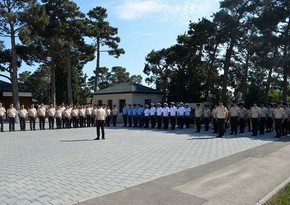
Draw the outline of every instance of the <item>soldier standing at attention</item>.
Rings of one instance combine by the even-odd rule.
[[[77,128],[78,126],[79,111],[76,105],[74,105],[72,110],[71,113],[72,116],[73,128]]]
[[[26,129],[26,120],[28,112],[27,111],[24,107],[24,105],[21,105],[21,107],[18,113],[20,121],[20,129],[21,131],[25,131]]]
[[[28,113],[30,125],[30,130],[35,130],[36,119],[37,113],[37,112],[35,108],[33,103],[30,107],[30,109],[28,109]]]
[[[10,108],[7,110],[7,114],[9,121],[9,131],[15,131],[15,119],[17,114],[17,110],[14,108],[13,104],[10,104]]]
[[[151,102],[150,114],[151,124],[151,128],[155,128],[156,124],[156,108],[154,104],[152,103]]]
[[[199,102],[197,105],[196,103],[195,115],[196,131],[196,132],[200,132],[201,128],[201,124],[202,110],[200,107],[200,106]]]
[[[131,127],[132,127],[133,112],[133,109],[131,105],[132,104],[128,104],[127,114],[128,118],[128,126]]]
[[[126,104],[124,104],[124,106],[122,110],[123,118],[123,123],[124,123],[123,127],[127,127],[127,123],[128,113],[128,108]]]
[[[284,118],[282,126],[282,135],[287,136],[288,132],[288,123],[289,113],[289,109],[287,103],[283,103],[284,114]]]
[[[103,141],[105,138],[104,125],[106,117],[106,110],[104,108],[105,106],[100,107],[99,105],[97,110],[95,114],[97,134],[97,138],[93,139],[95,140],[99,140],[100,138],[100,129],[101,131]]]
[[[54,104],[50,104],[50,106],[47,110],[48,119],[49,125],[49,129],[54,129],[54,120],[56,111],[53,105]]]
[[[231,129],[231,133],[229,134],[233,134],[237,135],[237,131],[239,116],[239,112],[240,110],[238,106],[237,107],[237,102],[235,101],[233,101],[233,106],[231,106],[230,111],[230,117]]]
[[[203,115],[205,127],[205,131],[209,131],[209,123],[211,114],[211,110],[209,108],[207,104],[206,103],[203,113]]]
[[[4,120],[6,116],[6,110],[3,106],[2,108],[2,103],[0,103],[0,120],[1,132],[4,132]]]
[[[215,116],[216,112],[215,114],[216,110],[216,108],[219,106],[216,104],[212,111],[213,126],[214,132],[212,133],[218,133],[218,127],[217,120]]]
[[[170,110],[167,103],[164,103],[164,106],[162,111],[163,121],[163,127],[164,129],[168,129],[169,119]]]
[[[185,111],[182,101],[179,105],[179,106],[177,110],[178,123],[178,127],[179,129],[183,129],[184,123],[184,115]]]
[[[159,103],[157,103],[157,107],[156,111],[157,117],[157,128],[160,129],[162,128],[162,119],[163,109],[161,108],[161,104]]]
[[[145,104],[144,117],[144,121],[145,125],[144,126],[145,128],[149,128],[149,124],[150,114],[151,112],[149,108],[149,105]]]
[[[116,105],[113,105],[112,113],[113,117],[113,126],[116,126],[118,113],[118,108],[117,110]]]
[[[224,138],[225,124],[226,119],[227,121],[228,115],[228,110],[224,105],[223,107],[223,102],[221,101],[219,101],[219,105],[220,106],[216,107],[215,112],[215,117],[217,122],[218,128],[218,134],[217,138]]]
[[[62,113],[65,120],[65,128],[68,129],[72,127],[70,125],[71,111],[69,106],[66,106],[66,109],[62,112],[64,113]]]
[[[39,124],[40,130],[45,130],[45,124],[46,108],[44,106],[43,102],[39,107],[37,112],[39,120]]]
[[[110,127],[111,117],[112,113],[109,105],[104,107],[106,107],[105,111],[106,109],[106,118],[105,122],[107,122],[104,124],[107,124],[105,125]]]
[[[267,113],[267,109],[264,105],[263,102],[260,107],[260,120],[259,118],[260,122],[259,124],[260,134],[263,135],[264,135],[265,131],[266,117]]]
[[[62,116],[63,110],[62,112],[61,106],[58,106],[55,114],[56,120],[56,129],[61,129],[62,125]]]
[[[87,127],[91,127],[91,121],[92,109],[89,103],[87,106],[86,104],[86,113]]]
[[[252,127],[253,135],[251,136],[257,136],[258,126],[259,119],[260,115],[260,108],[258,107],[256,102],[254,102],[253,105],[253,107],[251,107],[250,116],[250,118],[252,122]]]
[[[189,108],[189,104],[186,103],[185,106],[185,122],[186,128],[189,128],[190,126],[190,120],[191,108]]]
[[[277,103],[277,106],[275,110],[274,108],[273,119],[275,123],[276,138],[281,138],[282,134],[282,126],[284,119],[284,110],[281,106],[281,103]]]
[[[243,103],[240,103],[239,118],[240,133],[244,133],[246,123],[247,115],[247,109],[245,108]]]
[[[176,126],[176,120],[177,112],[177,108],[175,107],[175,103],[173,102],[171,102],[170,112],[170,116],[171,130],[174,130]]]
[[[138,119],[138,127],[143,127],[144,122],[143,118],[144,114],[144,110],[143,106],[139,104],[138,107],[137,111]]]
[[[138,109],[136,104],[133,104],[132,112],[133,122],[133,127],[137,127],[138,125]]]

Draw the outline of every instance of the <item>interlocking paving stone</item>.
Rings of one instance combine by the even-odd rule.
[[[0,134],[0,204],[43,204],[68,205],[120,190],[203,164],[249,149],[274,141],[274,133],[268,134],[255,138],[249,137],[252,133],[247,133],[237,136],[226,135],[227,139],[218,139],[209,132],[196,134],[193,128],[180,130],[170,131],[146,129],[124,129],[120,127],[106,129],[106,140],[94,141],[96,133],[95,128],[71,129],[17,132],[5,132]]]

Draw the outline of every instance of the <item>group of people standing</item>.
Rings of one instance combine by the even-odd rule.
[[[230,127],[230,134],[237,135],[239,129],[239,133],[244,133],[248,123],[248,131],[253,131],[253,136],[257,136],[258,132],[262,135],[266,132],[276,131],[276,137],[280,137],[286,135],[290,132],[290,110],[287,103],[268,104],[267,107],[262,103],[259,108],[256,102],[248,109],[245,108],[243,103],[232,102],[231,106],[228,109],[221,100],[211,111],[209,105],[205,104],[203,108],[197,103],[195,109],[190,108],[188,104],[178,103],[177,107],[174,102],[169,103],[145,104],[143,108],[142,104],[124,105],[122,111],[124,127],[137,127],[165,129],[186,128],[190,128],[190,123],[194,118],[196,132],[200,132],[202,121],[204,124],[204,130],[209,132],[210,122],[212,122],[213,128],[213,132],[218,134],[217,137],[223,138],[227,128]],[[104,140],[104,126],[110,126],[112,120],[115,127],[117,123],[118,110],[114,104],[112,108],[105,105],[100,106],[91,104],[78,106],[74,105],[66,106],[63,103],[56,108],[51,104],[48,108],[41,104],[36,109],[33,103],[27,111],[22,104],[17,112],[12,103],[6,113],[5,109],[0,102],[0,120],[1,132],[3,132],[3,122],[7,115],[9,122],[9,131],[15,131],[15,118],[19,116],[20,128],[21,132],[26,130],[26,120],[29,120],[30,126],[30,130],[35,130],[36,119],[39,118],[39,129],[44,131],[46,118],[48,118],[49,129],[53,129],[56,123],[56,129],[68,128],[88,127],[97,126],[97,139],[100,139],[100,131]]]

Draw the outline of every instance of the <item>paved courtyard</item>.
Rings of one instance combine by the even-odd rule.
[[[22,205],[26,204],[45,205],[69,205],[114,192],[158,178],[203,164],[249,149],[274,141],[274,133],[261,136],[257,138],[250,137],[251,133],[246,133],[239,136],[226,136],[226,139],[220,139],[210,132],[196,134],[193,128],[173,131],[168,131],[153,129],[124,129],[120,127],[106,129],[106,140],[94,141],[95,135],[95,128],[89,128],[62,130],[28,131],[22,132],[18,131],[0,133],[0,205]]]

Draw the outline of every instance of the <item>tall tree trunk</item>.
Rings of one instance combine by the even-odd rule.
[[[17,64],[17,55],[15,39],[15,32],[13,23],[11,21],[10,25],[11,37],[11,49],[12,53],[11,66],[11,72],[10,72],[12,84],[12,89],[13,103],[16,108],[16,109],[20,109],[19,94],[18,81],[17,76],[18,78],[17,69],[18,71]]]
[[[73,100],[72,87],[72,67],[71,62],[70,47],[68,47],[66,53],[66,62],[67,66],[66,64],[67,70],[67,88],[68,102],[69,104],[73,104]]]
[[[248,74],[249,68],[250,54],[251,53],[247,52],[246,60],[243,76],[242,87],[241,92],[242,90],[242,98],[244,102],[245,100],[245,99],[247,92],[247,84]]]
[[[266,102],[268,102],[268,98],[270,87],[272,76],[273,68],[271,65],[271,69],[270,67],[268,75],[267,80],[265,92],[265,96]]]
[[[51,98],[50,100],[53,105],[56,106],[56,68],[54,64],[51,64],[50,68],[51,70]]]
[[[288,68],[289,70],[288,61],[288,45],[285,45],[283,55],[284,56],[283,63],[283,84],[282,99],[285,103],[287,99],[288,83]]]
[[[94,92],[95,92],[99,89],[98,82],[99,84],[98,79],[99,75],[100,61],[100,38],[97,38],[97,52],[96,50],[97,54],[96,64],[95,75],[95,79]]]
[[[209,94],[211,85],[212,77],[211,79],[212,75],[212,72],[213,66],[215,59],[216,51],[217,53],[218,44],[216,44],[214,50],[213,55],[212,53],[212,57],[209,63],[208,64],[208,71],[207,82],[206,87],[205,98],[208,102],[209,100]]]
[[[226,97],[227,95],[228,75],[230,64],[230,62],[233,50],[234,44],[234,39],[231,39],[229,47],[226,52],[226,56],[224,64],[224,74],[223,78],[222,95],[222,99],[226,104],[227,97]]]

